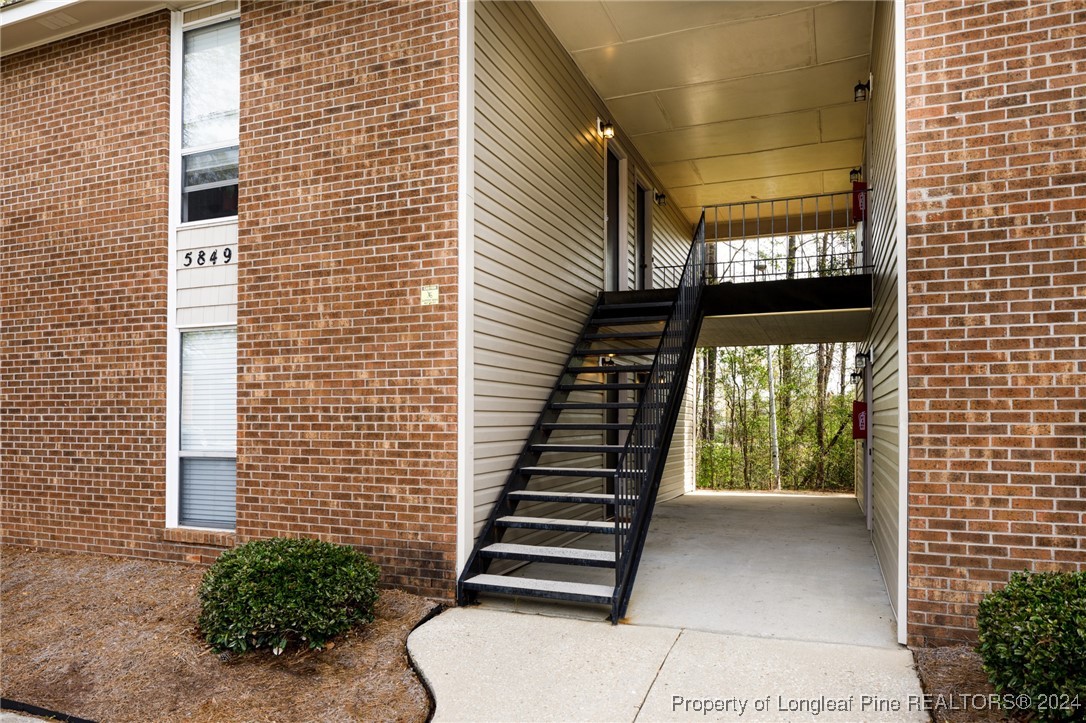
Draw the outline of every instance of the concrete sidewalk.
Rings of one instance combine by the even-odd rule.
[[[908,649],[754,637],[675,628],[623,625],[471,607],[450,609],[417,629],[410,637],[407,648],[437,700],[436,721],[929,721],[929,715],[917,707],[922,693]]]

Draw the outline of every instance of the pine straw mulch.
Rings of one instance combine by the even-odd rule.
[[[430,697],[412,669],[406,654],[406,636],[436,607],[434,602],[397,590],[382,590],[375,621],[339,639],[323,652],[290,649],[277,658],[265,650],[224,661],[208,648],[195,629],[198,612],[197,589],[204,569],[188,565],[5,548],[0,567],[1,654],[0,692],[4,698],[96,721],[308,721],[425,721],[430,711]]]
[[[934,703],[931,713],[935,723],[1005,723],[1017,719],[997,707],[986,704],[982,698],[996,693],[982,667],[981,657],[971,646],[961,646],[912,649],[924,693],[932,697]]]

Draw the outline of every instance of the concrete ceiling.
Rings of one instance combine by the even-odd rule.
[[[871,309],[861,308],[785,313],[751,314],[709,317],[704,318],[697,344],[701,347],[754,346],[862,341],[865,337],[871,321]]]
[[[848,170],[861,164],[866,104],[853,102],[853,87],[868,76],[874,0],[837,0],[833,2],[609,0],[535,0],[540,13],[668,191],[670,200],[695,222],[703,205],[824,193],[850,190]]]

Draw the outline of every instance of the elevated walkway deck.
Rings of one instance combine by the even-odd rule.
[[[870,326],[873,302],[871,273],[851,275],[709,284],[704,288],[701,305],[703,317],[698,343],[700,347],[773,345],[861,341]],[[603,296],[608,303],[642,303],[674,299],[675,288],[609,292]]]
[[[823,343],[862,340],[870,324],[872,311],[872,276],[867,273],[858,275],[716,284],[704,287],[702,301],[703,320],[697,346],[703,347]]]

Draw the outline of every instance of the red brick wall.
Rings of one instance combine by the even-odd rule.
[[[2,298],[2,408],[0,412],[3,542],[133,555],[161,554],[158,537],[164,518],[168,127],[169,73],[169,14],[163,12],[4,58],[0,66],[4,90],[0,155],[2,240],[0,279]]]
[[[456,524],[456,184],[457,20],[455,3],[257,3],[244,5],[239,269],[238,540],[277,534],[314,536],[360,546],[383,565],[385,583],[450,599],[454,589]],[[4,543],[209,563],[234,536],[165,530],[165,434],[169,136],[169,14],[162,12],[4,58],[2,300],[3,306],[2,503]],[[439,285],[440,304],[421,306],[420,286]]]
[[[455,2],[322,4],[257,2],[244,4],[242,19],[242,95],[239,250],[238,537],[301,534],[363,547],[383,566],[384,581],[428,594],[451,597],[455,578],[456,491],[457,13]],[[441,303],[421,306],[420,286],[438,285]]]
[[[909,1],[906,6],[909,437],[909,632],[913,644],[936,644],[975,639],[975,612],[978,599],[1018,570],[1086,569],[1086,237],[1086,5],[1068,2]]]

